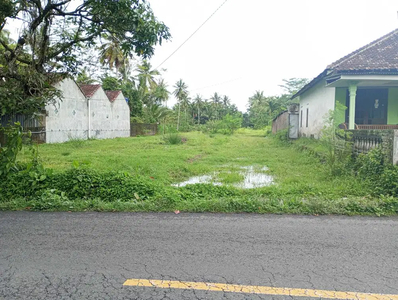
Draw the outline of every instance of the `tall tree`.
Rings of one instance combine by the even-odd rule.
[[[87,73],[86,69],[83,69],[82,72],[81,72],[77,75],[76,82],[78,85],[87,84],[92,84],[96,82],[96,80],[90,77]]]
[[[175,90],[173,91],[173,95],[177,98],[178,102],[178,112],[177,127],[177,131],[179,130],[180,120],[181,104],[185,98],[188,98],[188,86],[184,83],[182,79],[178,80],[174,86],[173,86]]]
[[[160,76],[160,73],[157,69],[153,70],[151,65],[148,61],[144,60],[141,64],[138,65],[136,70],[138,73],[139,88],[146,94],[148,94],[150,90],[152,90],[156,88],[157,84],[156,80],[156,76]]]
[[[193,101],[197,109],[197,113],[198,125],[200,124],[200,111],[202,107],[203,103],[203,99],[201,95],[197,94]]]
[[[282,87],[286,94],[290,97],[294,95],[296,93],[303,87],[307,84],[308,84],[310,80],[307,78],[291,78],[287,79],[282,79],[283,83],[283,84],[278,86]]]
[[[127,54],[122,50],[120,40],[113,34],[104,34],[102,38],[108,41],[99,47],[100,54],[99,60],[102,65],[107,65],[111,69],[116,69],[122,76],[123,80],[126,80],[129,66],[129,60]]]
[[[59,94],[52,85],[65,77],[67,73],[75,74],[82,62],[76,53],[83,47],[94,47],[99,41],[99,37],[104,34],[113,34],[120,42],[120,47],[124,53],[134,53],[147,59],[154,54],[155,45],[170,37],[168,27],[156,19],[147,1],[141,0],[125,0],[121,1],[107,0],[96,1],[88,0],[83,0],[76,4],[69,0],[59,0],[13,1],[3,0],[0,9],[0,33],[15,20],[22,20],[23,25],[16,43],[11,45],[0,38],[0,55],[4,60],[0,69],[0,97],[1,115],[10,112],[28,113],[37,111]]]
[[[168,88],[168,86],[164,79],[161,79],[156,85],[156,86],[152,93],[153,97],[155,100],[154,102],[158,104],[165,102],[167,107],[167,100],[169,99],[169,95],[170,93],[167,88]]]
[[[214,112],[215,110],[216,119],[220,118],[219,117],[219,106],[221,102],[221,98],[219,94],[216,92],[210,97],[210,101],[211,99],[213,103]]]

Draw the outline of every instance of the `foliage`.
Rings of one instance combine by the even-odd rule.
[[[233,134],[237,129],[241,127],[242,122],[242,118],[241,117],[237,115],[233,115],[227,114],[226,117],[225,115],[219,124],[219,128],[218,131],[224,134]]]
[[[263,91],[258,90],[249,98],[248,111],[247,115],[244,115],[244,119],[243,126],[248,127],[253,127],[257,129],[269,125],[271,122],[278,114],[287,109],[292,102],[291,97],[306,84],[310,81],[304,78],[291,78],[289,79],[283,79],[284,84],[279,86],[284,89],[285,93],[281,95],[269,96],[265,96]]]
[[[21,124],[18,122],[13,125],[15,126],[10,126],[6,128],[0,128],[0,130],[4,131],[6,138],[6,144],[0,147],[0,178],[8,175],[12,171],[18,170],[16,161],[18,153],[22,150],[22,145],[23,139],[25,135],[22,128]]]
[[[60,210],[137,211],[150,211],[235,212],[322,214],[356,214],[383,215],[396,214],[398,210],[398,199],[387,196],[369,197],[371,190],[361,179],[349,174],[331,177],[329,172],[317,158],[297,149],[264,137],[264,131],[256,131],[245,129],[239,129],[240,134],[229,136],[215,135],[211,138],[200,133],[187,133],[187,142],[175,147],[159,142],[159,137],[128,138],[122,139],[86,141],[84,147],[75,148],[70,143],[40,145],[40,151],[47,166],[54,167],[54,172],[47,173],[46,169],[34,171],[38,176],[24,172],[13,173],[4,180],[0,181],[0,209]],[[195,175],[219,173],[225,182],[235,182],[238,178],[239,166],[268,166],[270,175],[274,176],[276,184],[268,187],[245,190],[234,188],[230,186],[215,186],[207,184],[197,184],[178,188],[170,185]],[[72,161],[86,160],[90,164],[89,168],[75,163],[74,168],[70,168]],[[23,150],[19,161],[31,160]],[[59,156],[64,152],[70,152],[69,156]],[[118,160],[113,154],[118,152]]]
[[[355,165],[358,176],[359,177],[364,179],[369,187],[372,189],[374,194],[379,195],[390,195],[395,197],[398,196],[398,167],[393,165],[386,159],[386,155],[381,147],[373,148],[367,155],[362,154],[358,157]]]
[[[122,89],[122,85],[121,81],[117,78],[107,75],[105,77],[101,78],[102,88],[105,90],[112,90],[112,91],[116,90],[120,90]]]
[[[76,79],[76,83],[79,85],[93,84],[96,83],[96,80],[90,77],[87,73],[86,69],[83,69],[78,75]]]
[[[115,1],[111,0],[95,1],[84,0],[78,6],[71,4],[73,0],[57,1],[20,1],[6,2],[7,5],[1,7],[0,19],[2,23],[0,29],[0,63],[2,67],[0,71],[0,94],[1,114],[12,113],[31,113],[40,110],[47,103],[53,99],[62,95],[52,86],[57,82],[65,77],[67,73],[76,74],[82,62],[76,52],[84,47],[91,47],[96,45],[102,35],[109,34],[116,38],[123,53],[128,54],[134,53],[145,58],[153,55],[155,45],[170,38],[168,27],[156,19],[148,3],[142,0],[131,0]],[[4,38],[4,26],[16,20],[22,20],[23,28],[16,43]]]
[[[144,123],[144,120],[140,117],[130,117],[130,123]]]
[[[293,96],[295,94],[302,88],[307,84],[311,81],[310,80],[306,78],[291,78],[287,79],[282,79],[283,83],[282,85],[278,85],[288,94],[289,98]]]
[[[347,134],[343,129],[339,129],[338,124],[341,116],[347,108],[343,105],[336,101],[336,105],[334,110],[330,110],[326,118],[324,127],[321,132],[320,140],[324,145],[327,150],[326,161],[330,171],[331,175],[338,175],[348,170],[348,164],[350,163],[352,154],[352,148],[351,143],[347,141],[350,137]]]
[[[177,132],[170,132],[166,134],[163,137],[164,142],[171,145],[175,145],[180,144],[182,143],[182,139],[181,135]]]

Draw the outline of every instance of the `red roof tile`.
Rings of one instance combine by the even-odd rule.
[[[106,94],[110,102],[111,100],[111,102],[115,101],[115,100],[121,92],[120,90],[112,91],[106,90],[108,91],[105,91]]]
[[[102,86],[98,84],[94,84],[96,85],[80,85],[80,88],[85,96],[89,98],[93,96],[97,90]]]

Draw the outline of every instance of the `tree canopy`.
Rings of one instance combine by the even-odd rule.
[[[165,24],[157,20],[152,11],[149,4],[144,0],[84,0],[80,2],[69,0],[30,0],[20,1],[0,0],[0,115],[8,113],[25,113],[34,112],[44,107],[47,102],[59,95],[53,86],[58,81],[70,74],[76,74],[79,66],[82,62],[79,53],[86,47],[92,47],[100,43],[101,36],[105,35],[114,37],[118,41],[118,45],[124,54],[133,54],[147,58],[153,55],[155,45],[170,38],[169,29]],[[9,24],[21,21],[22,25],[17,42],[13,42],[3,33]]]

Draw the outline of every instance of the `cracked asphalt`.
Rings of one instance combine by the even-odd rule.
[[[235,284],[284,288],[312,289],[368,293],[398,294],[398,218],[339,217],[335,216],[291,216],[232,214],[112,213],[78,213],[0,212],[0,299],[286,299],[290,298],[307,299],[303,297],[277,296],[212,291],[123,286],[126,279],[144,279]]]

